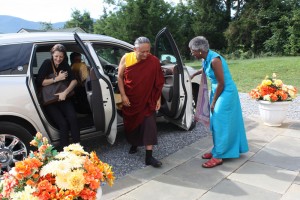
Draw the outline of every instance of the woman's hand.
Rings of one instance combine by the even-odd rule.
[[[57,81],[61,81],[66,79],[68,76],[68,72],[66,71],[61,70],[56,78]]]
[[[194,74],[190,76],[191,81],[196,75]]]
[[[54,94],[58,96],[58,101],[62,101],[66,100],[67,94],[66,90],[63,92],[61,92],[56,94]]]
[[[202,73],[202,69],[200,69],[200,70],[196,72],[192,75],[190,76],[191,80],[196,76]]]

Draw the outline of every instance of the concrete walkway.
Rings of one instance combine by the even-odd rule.
[[[201,159],[201,155],[205,152],[209,151],[212,145],[212,141],[210,136],[202,139],[190,145],[163,159],[163,168],[157,169],[150,166],[136,171],[117,180],[112,188],[106,185],[102,187],[103,193],[101,200],[115,199],[120,200],[228,200],[300,200],[300,121],[286,120],[282,126],[278,127],[269,127],[265,125],[260,121],[259,116],[252,116],[245,119],[245,123],[250,150],[247,154],[242,155],[239,159],[230,159],[224,160],[223,165],[210,169],[200,167],[206,160]]]

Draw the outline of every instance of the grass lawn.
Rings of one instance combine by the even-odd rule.
[[[280,79],[286,84],[295,86],[299,93],[300,87],[300,57],[269,57],[267,58],[261,58],[242,60],[227,60],[230,70],[232,76],[238,88],[239,92],[249,93],[251,89],[256,87],[262,81],[266,75],[272,76],[272,73],[276,73],[278,79]],[[201,61],[191,61],[186,63],[186,65],[199,69],[201,65]]]

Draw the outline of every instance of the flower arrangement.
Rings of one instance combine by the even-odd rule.
[[[64,148],[63,152],[57,152],[52,145],[48,144],[48,140],[38,132],[30,144],[38,148],[38,150],[30,153],[28,157],[22,161],[16,162],[14,167],[3,175],[3,179],[0,183],[0,199],[6,200],[15,199],[45,200],[52,199],[63,199],[67,200],[76,199],[96,199],[97,189],[101,186],[101,182],[105,182],[112,187],[115,178],[112,171],[111,166],[106,163],[100,161],[95,152],[88,153],[83,150],[83,147],[78,144],[72,144]]]
[[[294,86],[290,85],[285,85],[282,80],[278,79],[276,79],[276,75],[274,72],[271,79],[268,75],[265,78],[261,84],[256,87],[256,88],[251,90],[249,94],[250,94],[251,98],[258,100],[263,100],[272,102],[283,101],[290,101],[295,98],[296,98],[297,94],[297,90]]]

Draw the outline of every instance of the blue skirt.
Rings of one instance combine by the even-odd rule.
[[[240,153],[245,153],[249,150],[246,135],[242,113],[238,92],[235,84],[233,82],[230,84],[226,84],[225,88],[219,97],[215,105],[214,112],[210,114],[210,128],[212,132],[214,146],[212,150],[213,157],[218,158],[238,158],[240,155]],[[215,92],[217,84],[212,84],[212,88],[210,98],[211,103]]]

